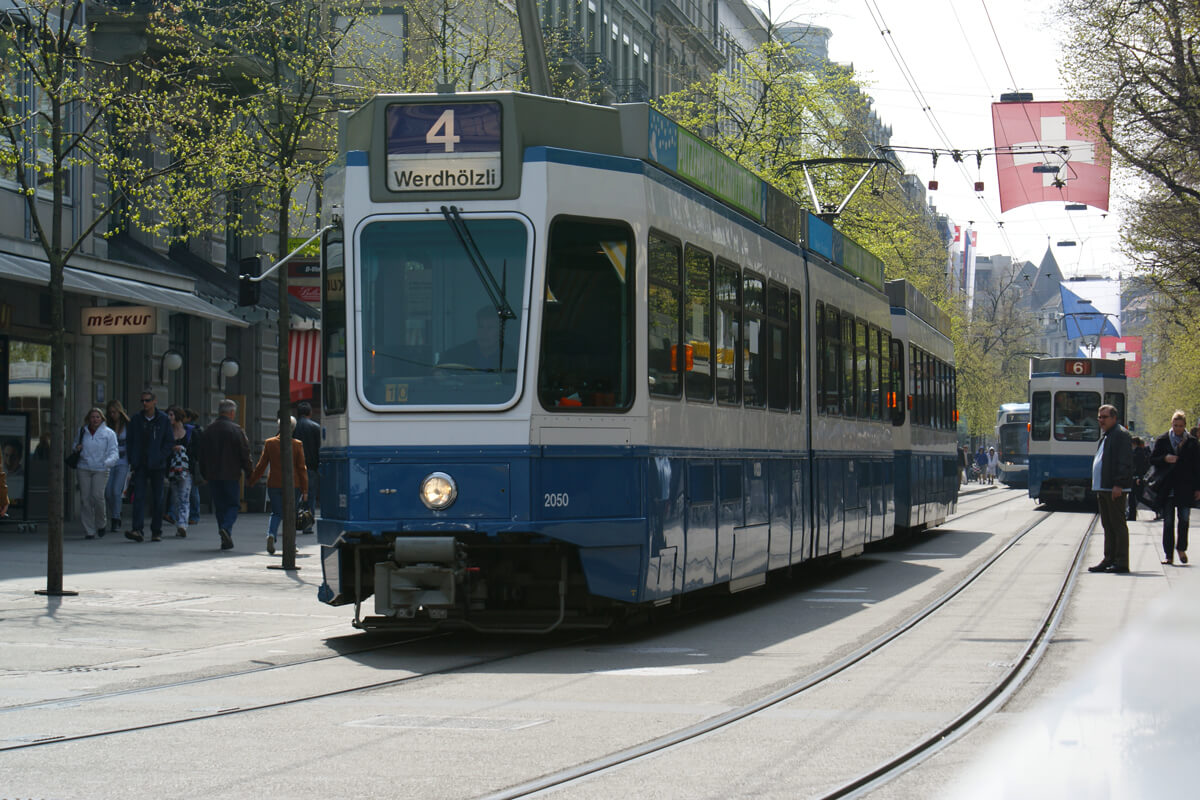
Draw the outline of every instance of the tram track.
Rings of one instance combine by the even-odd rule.
[[[947,591],[894,627],[835,662],[761,698],[689,726],[625,749],[483,796],[478,800],[514,800],[556,790],[612,772],[666,751],[682,747],[742,722],[820,687],[884,649],[929,618],[974,584],[1029,534],[1055,516],[1047,514],[1024,525],[1012,538]],[[841,785],[818,795],[822,798],[851,797],[872,790],[933,754],[944,739],[948,743],[962,736],[1010,698],[1037,665],[1061,617],[1098,518],[1094,517],[1079,540],[1070,570],[1022,655],[986,695],[957,717],[893,758]],[[1008,500],[988,505],[992,509]]]
[[[472,658],[427,671],[390,679],[348,686],[244,706],[235,706],[130,725],[64,735],[43,735],[29,740],[0,744],[0,753],[103,738],[158,729],[220,718],[284,708],[309,702],[388,688],[495,664],[566,646],[574,646],[595,638],[595,633],[582,636],[567,642],[555,641],[483,658]],[[364,653],[380,651],[454,635],[450,633],[438,633],[337,654],[187,680],[84,696],[9,707],[6,711],[70,708],[81,702],[93,702],[113,699],[256,675],[260,673],[312,665]]]

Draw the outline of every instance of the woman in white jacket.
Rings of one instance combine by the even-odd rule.
[[[994,484],[998,469],[999,457],[994,447],[990,447],[988,451],[988,459],[986,471],[988,484]]]
[[[80,454],[77,470],[81,499],[81,518],[87,540],[104,536],[108,523],[105,499],[105,490],[110,470],[119,458],[117,436],[105,423],[103,412],[96,408],[91,408],[85,418],[85,422],[76,435],[75,448]]]

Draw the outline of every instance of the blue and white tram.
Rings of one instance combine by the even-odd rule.
[[[602,624],[631,609],[671,602],[688,592],[716,587],[734,591],[764,583],[769,572],[822,556],[854,553],[891,534],[895,515],[890,431],[890,318],[880,262],[765,183],[643,104],[608,108],[506,92],[378,97],[341,121],[341,159],[327,178],[327,221],[337,225],[323,240],[324,436],[321,458],[323,602],[355,605],[357,627],[459,625],[489,630],[536,630]]]
[[[889,404],[892,409],[896,510],[896,528],[917,528],[937,526],[956,510],[959,483],[958,458],[956,449],[958,420],[953,348],[950,338],[951,326],[949,316],[922,295],[907,281],[897,280],[886,283],[893,333],[891,363],[896,375],[893,385],[905,387],[904,396]]]
[[[1029,397],[1030,402],[1028,491],[1030,497],[1045,503],[1083,500],[1091,490],[1092,464],[1100,434],[1097,412],[1102,404],[1113,405],[1118,411],[1118,422],[1125,425],[1126,381],[1123,361],[1080,358],[1035,358],[1030,361]]]
[[[1029,441],[1029,429],[1030,408],[1028,403],[1003,403],[998,410],[995,432],[998,458],[997,480],[1011,488],[1028,488]]]

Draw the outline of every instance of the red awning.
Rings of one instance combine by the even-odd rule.
[[[290,381],[290,400],[294,403],[304,400],[311,400],[313,396],[313,384],[294,380]]]
[[[294,386],[297,381],[307,384],[319,383],[321,379],[321,343],[319,330],[291,330],[289,336],[289,354],[290,376]]]

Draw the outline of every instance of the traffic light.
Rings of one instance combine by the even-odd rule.
[[[240,259],[239,264],[238,306],[242,307],[258,305],[260,296],[260,282],[250,280],[251,277],[256,277],[260,274],[261,266],[260,258],[255,256]]]

